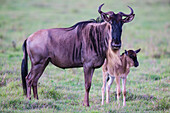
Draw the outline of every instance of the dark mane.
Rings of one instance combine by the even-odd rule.
[[[68,31],[75,29],[78,25],[78,29],[83,29],[87,24],[92,23],[94,22],[91,20],[88,21],[83,21],[79,22],[72,26],[67,28],[63,28]]]
[[[72,26],[67,28],[64,28],[65,30],[70,31],[74,29],[78,26],[78,30],[82,30],[87,24],[92,23],[101,23],[105,21],[99,17],[96,18],[98,19],[91,19],[87,21],[83,21],[79,22]]]

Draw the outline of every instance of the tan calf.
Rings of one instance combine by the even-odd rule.
[[[126,51],[119,57],[119,54],[117,57],[118,57],[120,58],[116,60],[118,61],[119,59],[119,63],[115,64],[115,56],[110,55],[111,52],[108,52],[107,57],[102,67],[103,75],[103,79],[102,96],[102,106],[104,103],[104,99],[105,91],[107,88],[106,95],[106,103],[109,103],[109,97],[110,87],[112,84],[114,79],[115,79],[117,87],[117,102],[120,106],[119,102],[120,92],[121,92],[120,87],[120,78],[122,78],[122,84],[123,102],[123,106],[126,106],[126,84],[127,76],[130,71],[130,67],[137,67],[139,64],[137,60],[137,56],[135,55],[141,50],[139,49],[135,51],[131,50]]]

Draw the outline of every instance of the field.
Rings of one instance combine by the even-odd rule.
[[[89,0],[0,0],[0,112],[77,112],[90,112],[94,113],[101,112],[106,112],[110,113],[115,112],[170,112],[170,12],[170,0],[107,0],[103,1]],[[22,56],[23,58],[22,45],[25,39],[31,34],[41,29],[60,27],[69,27],[80,21],[92,19],[96,19],[99,15],[97,11],[98,7],[101,3],[105,3],[102,9],[104,11],[124,12],[129,13],[130,11],[127,6],[131,6],[134,10],[135,18],[131,23],[128,23],[123,26],[122,39],[123,44],[121,51],[122,53],[126,49],[136,49],[141,48],[141,51],[138,55],[139,67],[133,68],[128,76],[127,87],[127,107],[120,107],[116,104],[115,93],[116,85],[114,82],[111,88],[111,99],[110,104],[101,105],[102,72],[101,68],[95,70],[93,77],[92,86],[90,92],[90,107],[86,107],[82,106],[85,91],[84,86],[84,82],[83,69],[81,68],[68,69],[64,70],[56,67],[51,64],[49,64],[42,76],[39,80],[38,87],[39,100],[32,99],[31,102],[23,96],[23,92],[20,71]],[[121,97],[121,106],[122,104],[122,95]],[[29,63],[29,69],[30,67],[30,61]]]

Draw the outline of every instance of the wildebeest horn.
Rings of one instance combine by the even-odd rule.
[[[107,15],[111,15],[115,13],[113,11],[105,12],[101,11],[101,7],[105,4],[104,3],[100,5],[98,11],[100,14],[103,13]]]
[[[133,14],[133,10],[129,5],[128,7],[130,8],[131,12],[130,14],[124,14],[123,12],[119,12],[119,14],[121,14],[123,16],[129,16]]]
[[[100,14],[104,12],[101,11],[101,7],[105,4],[104,3],[100,5],[98,9],[98,11]]]
[[[103,13],[105,12],[101,11],[101,7],[105,4],[104,3],[100,5],[98,9],[98,11],[101,15],[101,18],[107,21],[108,22],[111,20],[109,19],[111,18],[107,17],[108,13]]]

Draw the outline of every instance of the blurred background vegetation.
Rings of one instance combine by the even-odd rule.
[[[22,111],[30,112],[46,112],[44,111],[53,112],[138,112],[170,112],[170,68],[170,10],[170,0],[164,0],[104,0],[99,1],[93,0],[18,0],[0,0],[0,112],[24,112]],[[137,68],[133,68],[128,76],[127,89],[128,92],[127,97],[127,106],[123,108],[118,108],[115,99],[115,82],[112,87],[111,98],[111,103],[107,105],[101,106],[101,98],[102,76],[101,68],[96,70],[93,77],[92,87],[90,93],[90,102],[91,106],[90,108],[82,107],[82,103],[84,95],[84,77],[82,68],[79,68],[63,70],[53,66],[50,64],[42,76],[39,81],[38,90],[40,99],[38,101],[33,99],[29,101],[23,96],[20,71],[20,66],[23,55],[22,50],[22,45],[25,39],[31,34],[39,29],[43,29],[61,27],[69,27],[80,21],[94,19],[96,19],[99,15],[97,11],[98,7],[101,3],[105,3],[102,9],[104,11],[109,11],[130,13],[128,5],[134,9],[135,17],[133,21],[123,26],[122,39],[123,44],[121,51],[128,49],[136,49],[141,48],[142,50],[138,55],[138,59],[141,65]]]

